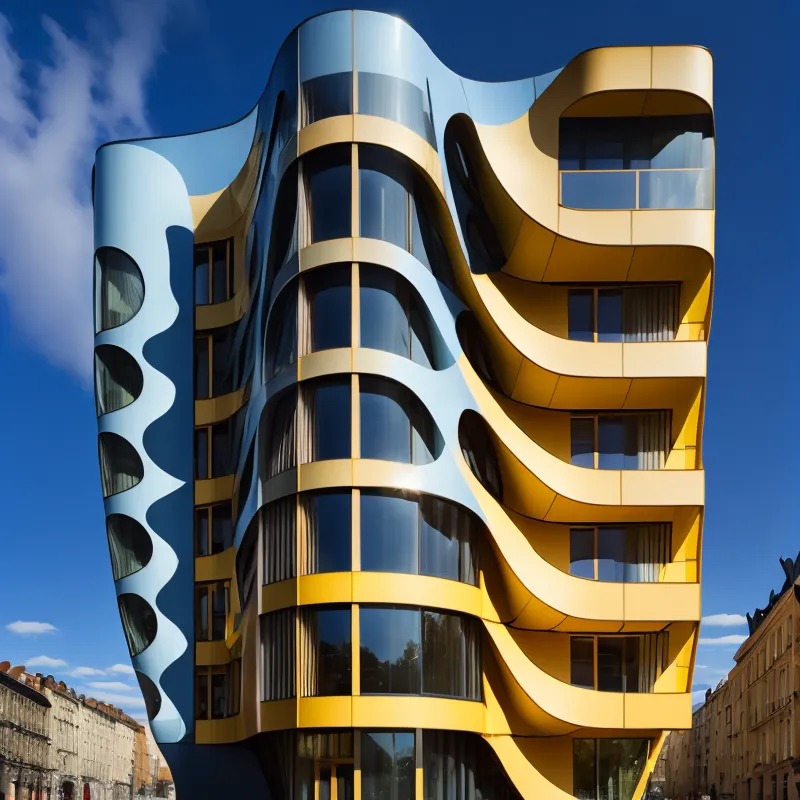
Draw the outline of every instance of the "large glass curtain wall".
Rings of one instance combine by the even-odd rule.
[[[305,493],[271,502],[260,511],[264,584],[271,584],[299,576],[352,570],[352,543],[360,541],[360,570],[367,572],[389,572],[426,575],[477,585],[481,522],[461,507],[438,498],[410,493],[349,490],[332,490]],[[358,504],[359,514],[352,514],[354,504]]]
[[[648,756],[650,743],[648,739],[575,739],[573,743],[573,795],[580,800],[631,800],[644,770]]]
[[[362,694],[427,694],[474,700],[481,700],[480,626],[477,620],[461,615],[424,609],[395,606],[361,606],[360,611],[360,666]]]
[[[668,455],[670,436],[669,413],[662,411],[657,412],[601,414],[593,416],[576,416],[571,419],[571,464],[592,469],[635,470],[663,469]]]
[[[333,797],[333,784],[339,800],[353,800],[353,770],[360,772],[362,800],[513,800],[521,797],[507,776],[490,746],[479,735],[452,731],[383,729],[379,730],[310,730],[260,734],[252,742],[259,762],[263,765],[272,795],[289,800],[313,800]],[[416,793],[416,777],[418,770],[422,770],[422,795]]]

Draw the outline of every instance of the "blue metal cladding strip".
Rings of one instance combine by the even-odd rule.
[[[133,660],[134,667],[152,680],[161,695],[161,709],[151,725],[159,742],[174,742],[192,734],[193,707],[192,690],[194,672],[192,638],[194,564],[192,550],[193,476],[192,472],[193,386],[191,367],[193,342],[193,224],[186,186],[177,169],[160,155],[134,144],[122,144],[102,148],[97,157],[95,209],[95,247],[112,246],[124,251],[138,264],[144,280],[144,302],[139,312],[125,324],[96,335],[96,344],[113,344],[127,351],[137,362],[144,376],[142,394],[130,405],[98,418],[99,431],[119,434],[135,448],[144,465],[144,476],[139,485],[105,499],[106,514],[123,513],[142,524],[153,541],[153,556],[145,568],[116,582],[117,594],[134,593],[145,599],[157,615],[157,633],[151,644]]]

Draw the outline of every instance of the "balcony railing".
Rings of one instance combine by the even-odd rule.
[[[713,168],[695,168],[691,169],[653,169],[604,171],[582,170],[560,170],[560,205],[571,208],[586,210],[684,209],[712,209],[714,205],[714,191]]]

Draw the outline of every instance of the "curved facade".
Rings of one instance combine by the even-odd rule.
[[[179,795],[211,798],[235,782],[274,798],[579,798],[632,800],[643,795],[666,730],[691,726],[691,678],[700,614],[699,569],[704,497],[701,440],[713,268],[714,145],[711,56],[698,47],[601,48],[583,53],[556,73],[503,84],[471,82],[448,71],[407,24],[383,13],[341,10],[307,20],[285,40],[258,106],[237,123],[201,134],[109,144],[98,150],[95,171],[97,401],[101,468],[113,568],[126,637],[158,742],[170,763]]]

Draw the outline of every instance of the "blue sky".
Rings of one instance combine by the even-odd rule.
[[[4,419],[2,483],[0,658],[64,677],[79,690],[108,699],[140,717],[144,709],[132,682],[110,574],[96,456],[96,423],[91,392],[91,240],[90,173],[94,147],[105,139],[134,135],[169,134],[217,126],[241,117],[257,100],[280,42],[296,23],[331,6],[299,0],[283,3],[248,0],[72,0],[4,0],[0,24],[0,367],[0,416]],[[602,45],[703,44],[714,53],[717,138],[717,256],[704,448],[707,494],[703,575],[704,615],[741,615],[763,604],[782,579],[778,556],[795,556],[800,546],[797,508],[791,499],[798,477],[792,458],[799,429],[788,421],[798,389],[790,327],[797,295],[797,254],[790,231],[799,209],[796,101],[797,0],[769,0],[759,3],[676,0],[671,3],[624,0],[557,2],[412,0],[370,7],[402,15],[419,31],[442,60],[461,75],[491,81],[542,74],[562,65],[583,49]],[[715,685],[730,665],[736,643],[706,642],[746,633],[742,622],[729,626],[704,624],[694,688]]]

